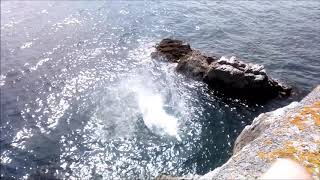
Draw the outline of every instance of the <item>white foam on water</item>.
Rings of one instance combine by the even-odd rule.
[[[143,117],[144,124],[152,131],[157,134],[163,135],[164,133],[168,135],[176,137],[179,141],[178,128],[178,118],[177,118],[165,111],[165,106],[169,106],[164,102],[164,94],[156,91],[163,88],[158,83],[151,81],[149,77],[154,75],[149,74],[145,70],[142,74],[138,74],[135,78],[126,83],[127,88],[131,89],[136,95],[139,110]],[[144,40],[138,39],[138,42],[142,42],[140,47],[130,52],[129,58],[135,60],[139,59],[138,63],[150,66],[153,62],[150,58],[150,54],[155,50],[151,43],[145,43]],[[170,76],[167,74],[167,79]],[[159,65],[155,67],[160,68]]]
[[[143,119],[145,124],[149,129],[154,130],[160,129],[172,136],[178,137],[178,119],[173,116],[168,114],[164,109],[164,102],[160,94],[154,94],[147,92],[143,90],[137,91],[138,95],[138,100],[139,108],[143,116]]]

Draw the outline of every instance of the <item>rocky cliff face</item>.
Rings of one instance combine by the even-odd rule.
[[[255,118],[252,124],[246,127],[239,136],[235,143],[233,156],[222,166],[199,178],[200,179],[253,179],[258,178],[270,168],[271,164],[278,158],[289,158],[298,162],[306,168],[309,173],[311,173],[314,179],[320,179],[320,86],[319,86],[300,102],[294,102],[289,105],[271,112],[264,113]]]

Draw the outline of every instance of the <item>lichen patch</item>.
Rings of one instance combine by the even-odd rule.
[[[301,111],[295,116],[290,120],[291,124],[292,124],[299,128],[299,130],[304,130],[306,126],[306,124],[305,124],[308,119],[312,119],[315,125],[319,127],[320,127],[320,101],[318,101],[313,104],[314,105],[308,106],[303,107]]]
[[[312,149],[308,148],[308,144],[301,142],[297,142],[287,141],[283,147],[283,148],[276,149],[271,151],[272,152],[258,152],[258,157],[263,160],[272,161],[273,161],[278,158],[289,158],[299,162],[300,163],[305,166],[305,167],[309,173],[319,175],[320,165],[320,144],[316,144],[317,147],[317,151],[312,151]]]

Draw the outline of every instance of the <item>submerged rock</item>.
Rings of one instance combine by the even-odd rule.
[[[151,53],[153,57],[164,57],[167,61],[178,63],[176,70],[179,72],[198,79],[204,81],[221,94],[252,100],[267,100],[279,96],[289,96],[292,89],[281,84],[267,75],[265,68],[261,65],[242,62],[235,57],[228,58],[224,57],[207,56],[201,53],[200,51],[191,49],[190,45],[179,40],[163,39],[160,43],[156,45],[156,52]]]

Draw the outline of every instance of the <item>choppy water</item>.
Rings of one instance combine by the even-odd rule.
[[[234,140],[244,127],[258,114],[299,99],[319,83],[320,71],[320,17],[320,3],[316,1],[293,2],[289,1],[255,1],[233,2],[206,1],[196,2],[182,1],[149,2],[139,1],[133,2],[45,1],[17,2],[1,1],[1,74],[0,78],[1,94],[1,177],[28,178],[104,178],[151,178],[161,173],[176,175],[185,175],[191,173],[203,174],[225,162],[230,155]],[[220,55],[236,55],[245,61],[263,64],[272,76],[294,86],[296,95],[288,99],[271,101],[263,106],[250,106],[238,100],[223,99],[213,96],[205,84],[187,78],[174,72],[174,65],[157,61],[150,58],[150,54],[153,50],[153,45],[167,36],[187,40],[195,48]]]

